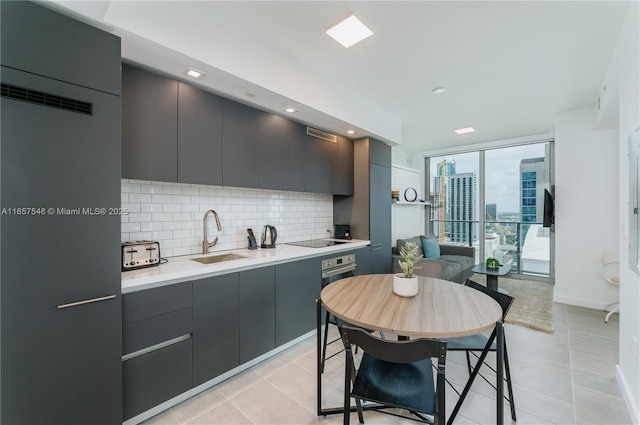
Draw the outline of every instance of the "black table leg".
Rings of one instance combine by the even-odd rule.
[[[496,372],[497,402],[497,425],[503,425],[504,421],[504,384],[503,380],[504,362],[504,325],[502,321],[498,321],[496,324],[496,355],[497,359],[496,366],[497,374]],[[513,398],[509,401],[513,404]]]
[[[488,288],[493,290],[498,291],[498,276],[492,275],[487,275],[487,280],[486,278]]]

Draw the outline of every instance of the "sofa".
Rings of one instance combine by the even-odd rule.
[[[455,282],[462,283],[474,273],[471,270],[475,264],[475,248],[468,246],[459,246],[438,244],[440,251],[440,259],[428,258],[422,258],[416,266],[421,268],[414,270],[414,274],[428,277],[432,277]],[[397,260],[401,260],[400,251],[405,244],[411,242],[415,243],[418,247],[418,255],[424,256],[422,239],[435,239],[434,235],[416,236],[406,239],[398,239],[395,247],[392,248],[393,268],[393,273],[403,273]]]

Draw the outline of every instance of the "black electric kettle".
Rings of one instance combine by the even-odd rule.
[[[275,227],[270,225],[265,225],[262,233],[261,244],[261,248],[275,248],[275,244],[277,237],[277,232]]]

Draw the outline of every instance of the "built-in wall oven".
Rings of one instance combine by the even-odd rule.
[[[321,287],[323,288],[333,282],[340,279],[353,276],[357,266],[354,253],[350,253],[334,257],[322,259],[321,276]],[[322,355],[321,372],[324,372],[324,365],[327,358],[326,353],[327,349],[327,345],[340,340],[339,337],[329,342],[328,339],[329,324],[338,325],[337,319],[331,315],[328,311],[325,312],[324,329],[323,351]],[[328,357],[329,359],[342,351],[340,351]]]

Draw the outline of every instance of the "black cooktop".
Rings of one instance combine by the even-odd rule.
[[[307,247],[314,248],[318,248],[336,245],[347,243],[342,241],[336,241],[324,239],[316,239],[312,240],[308,240],[293,242],[285,243],[289,245]]]

